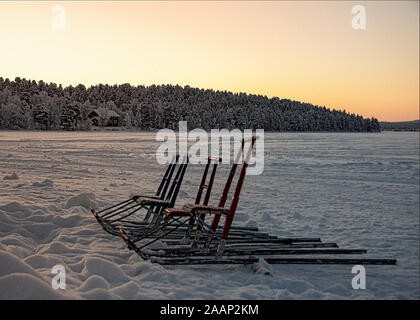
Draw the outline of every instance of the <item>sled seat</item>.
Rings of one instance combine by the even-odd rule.
[[[166,200],[163,200],[158,197],[151,196],[153,197],[145,196],[139,196],[135,201],[140,204],[143,205],[151,205],[164,207],[170,205],[170,201]]]
[[[168,217],[173,217],[190,216],[191,214],[196,215],[206,214],[223,215],[227,215],[229,212],[229,210],[225,208],[221,207],[216,207],[203,205],[189,204],[185,204],[182,209],[176,208],[168,208],[164,210],[164,215]]]
[[[144,198],[157,199],[157,200],[161,199],[161,197],[149,194],[142,194],[138,195],[130,195],[130,198],[139,203],[141,202],[140,198]]]

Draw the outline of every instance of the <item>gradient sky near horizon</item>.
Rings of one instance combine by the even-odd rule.
[[[377,118],[382,121],[401,121],[419,119],[419,1],[297,1],[222,1],[212,2],[142,1],[96,2],[66,1],[1,1],[0,9],[0,77],[13,79],[17,77],[60,83],[65,85],[82,83],[87,86],[100,83],[117,84],[123,83],[140,84],[174,84],[275,96],[297,100]],[[366,30],[353,30],[352,25],[352,6],[362,4],[366,9]],[[66,11],[66,29],[55,29],[51,27],[53,5],[63,5]]]

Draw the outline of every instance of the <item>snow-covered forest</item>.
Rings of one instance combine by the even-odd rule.
[[[359,131],[372,132],[381,131],[377,118],[365,119],[361,116],[288,99],[270,98],[265,96],[200,89],[187,86],[169,85],[134,86],[129,84],[115,85],[97,85],[87,88],[83,85],[64,87],[56,84],[18,78],[12,81],[0,77],[0,129],[91,130],[92,124],[88,114],[93,110],[114,110],[120,117],[120,125],[126,128],[136,128],[144,130],[166,128],[176,129],[179,121],[188,121],[188,129],[199,128],[207,129],[218,128],[238,129],[251,128],[261,128],[271,131]]]

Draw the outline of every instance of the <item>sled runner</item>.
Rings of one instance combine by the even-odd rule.
[[[248,140],[242,140],[242,146],[235,158],[217,206],[208,205],[217,165],[213,169],[209,183],[205,184],[204,174],[200,186],[206,186],[207,190],[204,201],[200,203],[202,191],[200,188],[194,204],[187,204],[180,208],[168,207],[162,210],[164,222],[160,227],[135,238],[134,233],[120,225],[119,231],[122,238],[126,243],[129,249],[133,250],[144,259],[164,265],[248,264],[258,262],[260,258],[264,258],[268,263],[277,264],[397,264],[395,259],[365,259],[331,258],[331,255],[343,255],[364,254],[368,251],[364,249],[340,249],[336,243],[322,243],[320,238],[278,238],[251,228],[236,228],[232,226],[239,199],[251,154],[255,145],[256,137],[252,137],[249,148],[245,151],[245,144]],[[225,207],[235,174],[239,165],[239,159],[243,154],[244,159],[235,188],[228,207]],[[301,257],[308,255],[323,255],[318,258],[308,257]],[[205,221],[206,217],[212,218],[210,225]],[[159,241],[161,246],[150,246]],[[290,258],[278,257],[290,254]],[[207,175],[208,167],[204,170]]]

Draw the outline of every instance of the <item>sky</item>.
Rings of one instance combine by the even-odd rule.
[[[16,77],[72,85],[83,84],[88,86],[100,83],[116,84],[129,83],[133,85],[168,84],[242,92],[292,99],[377,118],[381,121],[401,121],[419,119],[419,1],[297,1],[293,2],[283,1],[94,1],[0,1],[0,77],[12,79]],[[355,29],[351,26],[356,13],[352,13],[353,5],[364,5],[366,12],[366,29]],[[61,11],[54,11],[53,7],[58,5],[64,7],[65,23]]]

